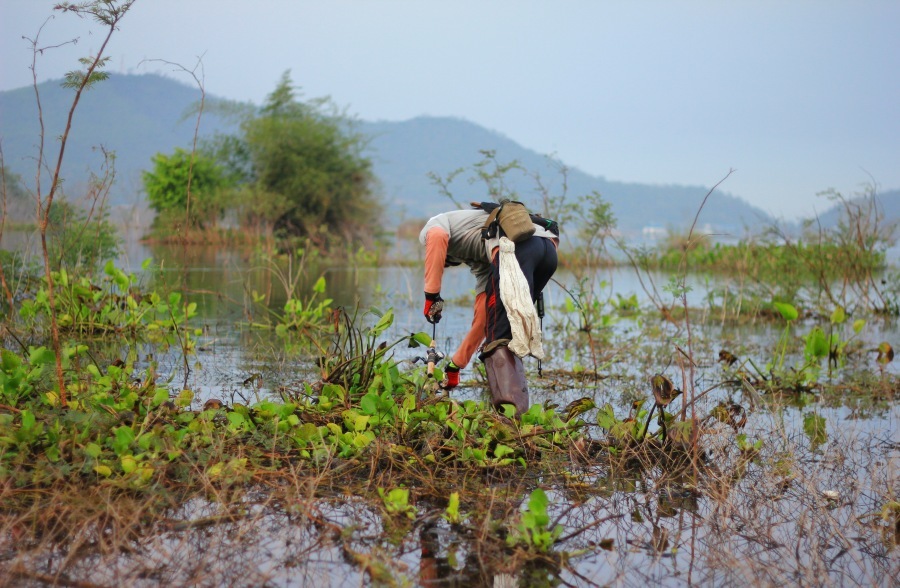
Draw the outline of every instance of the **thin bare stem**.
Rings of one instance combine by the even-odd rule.
[[[691,421],[694,427],[697,427],[696,408],[694,403],[695,397],[694,384],[696,380],[695,373],[696,364],[693,358],[693,342],[686,287],[686,277],[688,269],[688,254],[693,237],[694,231],[703,208],[711,195],[735,170],[730,169],[728,173],[713,186],[704,197],[696,213],[688,235],[688,245],[685,249],[682,260],[682,266],[680,290],[681,299],[685,314],[685,324],[687,336],[687,356],[689,360],[688,372],[689,376],[685,392],[687,396],[686,401],[683,405],[680,418],[685,421],[687,406],[691,407]],[[697,478],[697,457],[699,449],[696,442],[700,435],[692,435],[692,445],[694,477]]]
[[[0,198],[2,198],[2,218],[0,218],[0,242],[2,242],[6,220],[8,216],[8,198],[5,162],[2,147],[2,140],[0,140]],[[6,298],[11,313],[14,302],[12,292],[10,291],[2,265],[0,263],[0,285],[2,285],[4,295]]]
[[[40,128],[40,145],[39,149],[36,194],[38,213],[38,223],[40,234],[45,276],[47,283],[51,323],[51,337],[56,360],[56,372],[60,404],[67,406],[66,391],[62,365],[62,353],[56,311],[55,291],[47,241],[47,231],[50,219],[50,213],[54,199],[61,184],[61,171],[68,139],[75,113],[83,92],[93,82],[93,75],[102,65],[104,52],[120,20],[130,8],[135,0],[132,0],[117,8],[102,8],[96,5],[72,6],[67,4],[59,5],[58,8],[78,14],[95,11],[102,11],[106,18],[103,22],[109,27],[96,55],[90,59],[87,68],[76,87],[75,96],[69,109],[64,130],[59,140],[60,144],[50,187],[46,199],[42,198],[40,185],[41,167],[44,161],[44,147],[45,131],[36,74],[36,56],[44,51],[37,48],[37,37],[33,43],[33,59],[32,63],[33,85],[37,99]]]

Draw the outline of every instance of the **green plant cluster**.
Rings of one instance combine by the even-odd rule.
[[[64,269],[52,274],[56,289],[57,321],[60,331],[73,337],[94,337],[123,335],[138,336],[151,342],[160,343],[171,342],[170,335],[179,330],[188,349],[193,346],[192,337],[197,333],[183,327],[196,313],[197,303],[184,301],[180,293],[174,292],[164,295],[154,292],[144,293],[138,286],[136,277],[121,270],[111,260],[105,264],[103,279],[97,280],[87,275],[73,275]],[[48,292],[44,283],[35,291],[33,297],[22,300],[18,313],[25,329],[32,332],[45,330],[50,312]],[[144,262],[144,270],[149,267],[151,259]]]
[[[196,308],[174,292],[165,297],[154,292],[142,293],[131,276],[108,264],[101,282],[58,273],[60,325],[70,342],[63,348],[68,400],[64,407],[48,373],[56,355],[44,346],[24,348],[22,355],[3,348],[0,377],[4,409],[0,413],[0,475],[20,486],[44,485],[76,473],[85,483],[104,482],[120,488],[138,489],[189,483],[191,474],[200,468],[212,479],[241,483],[252,470],[277,468],[281,460],[316,463],[367,458],[374,446],[388,446],[412,466],[424,464],[482,467],[530,466],[528,449],[557,450],[582,436],[575,421],[564,422],[555,412],[535,404],[514,427],[483,402],[443,400],[422,401],[423,390],[433,381],[421,368],[404,373],[388,351],[396,343],[428,339],[424,333],[402,338],[389,347],[376,341],[392,323],[393,313],[385,313],[366,333],[364,358],[346,378],[330,378],[282,401],[264,400],[255,404],[212,405],[203,410],[190,410],[194,400],[190,389],[171,394],[168,387],[157,383],[152,367],[138,373],[133,352],[107,365],[97,364],[91,350],[106,337],[164,345],[166,338],[155,335],[192,332],[187,326]],[[47,311],[40,289],[33,300],[24,300],[20,315],[27,328],[33,328]],[[369,377],[360,377],[365,363],[370,371]],[[186,345],[182,352],[189,353],[194,345]]]
[[[205,152],[192,153],[178,147],[171,155],[158,153],[152,157],[152,171],[146,171],[141,174],[149,205],[159,214],[154,220],[154,227],[158,230],[173,230],[172,224],[180,222],[199,227],[216,223],[224,210],[224,192],[236,184],[219,163]]]
[[[0,367],[3,405],[0,411],[0,481],[18,490],[17,500],[74,487],[126,496],[141,496],[160,510],[215,487],[216,491],[241,490],[297,471],[338,473],[343,464],[351,465],[350,478],[337,484],[359,484],[352,472],[364,473],[368,463],[391,469],[401,486],[376,488],[387,519],[417,520],[419,515],[415,500],[423,476],[464,480],[469,472],[549,468],[543,458],[564,457],[572,443],[582,438],[581,420],[564,421],[555,411],[534,405],[517,424],[500,416],[484,402],[441,399],[422,400],[422,393],[432,381],[421,367],[406,373],[386,354],[377,355],[373,378],[365,386],[325,383],[317,392],[310,386],[294,400],[264,400],[250,405],[209,403],[199,410],[192,390],[172,391],[156,382],[152,370],[137,372],[131,362],[98,366],[91,361],[87,344],[66,347],[67,404],[63,407],[46,374],[53,364],[54,354],[44,347],[32,348],[24,357],[3,349]],[[548,526],[546,496],[536,491],[529,501],[529,509],[510,528],[510,547],[543,554],[552,550],[562,528]],[[467,518],[457,494],[448,504],[444,516],[455,525]],[[401,523],[385,523],[387,528],[406,529]]]
[[[762,358],[766,361],[761,369],[750,357],[731,371],[751,385],[765,391],[791,391],[800,392],[809,391],[821,385],[825,377],[831,377],[837,370],[844,368],[850,355],[861,355],[862,348],[861,335],[867,323],[866,319],[859,318],[851,322],[843,307],[838,306],[831,312],[827,325],[814,324],[803,335],[796,336],[795,329],[800,317],[800,311],[792,304],[775,300],[770,304],[779,317],[784,320],[784,327],[769,357]],[[724,361],[732,355],[724,350],[720,355],[720,361]],[[788,362],[788,356],[799,357],[793,365]],[[737,362],[737,358],[733,358],[727,365]]]
[[[886,221],[877,201],[874,187],[870,186],[851,200],[832,190],[823,194],[836,203],[836,222],[827,227],[806,222],[801,235],[794,236],[777,226],[772,226],[761,236],[744,239],[734,244],[716,242],[708,235],[673,235],[654,250],[644,249],[632,252],[623,247],[636,269],[647,271],[653,269],[680,272],[704,272],[722,275],[732,285],[710,290],[708,298],[712,310],[718,304],[724,316],[729,312],[754,314],[765,309],[765,302],[774,295],[786,302],[841,307],[894,315],[898,313],[898,289],[893,277],[888,275],[887,252],[895,244],[894,225]],[[734,291],[734,283],[739,284],[738,291]]]
[[[527,548],[540,552],[546,552],[550,550],[563,531],[563,527],[558,524],[552,526],[548,512],[549,499],[542,488],[536,488],[531,494],[528,501],[527,510],[521,514],[521,518],[513,533],[507,536],[507,542],[509,546],[523,545]]]
[[[102,280],[74,277],[62,271],[57,276],[61,329],[68,342],[63,346],[66,393],[63,401],[52,376],[55,354],[45,346],[23,347],[21,354],[5,348],[0,356],[0,481],[19,490],[17,501],[46,492],[80,491],[144,497],[150,509],[165,508],[212,489],[237,491],[297,471],[331,471],[344,465],[379,464],[394,471],[393,486],[377,488],[388,526],[401,534],[406,527],[396,520],[418,520],[416,501],[424,476],[465,480],[469,472],[520,471],[550,472],[576,442],[585,445],[583,410],[566,409],[563,413],[535,404],[517,421],[498,413],[485,402],[434,397],[433,380],[423,368],[404,369],[390,351],[401,342],[414,346],[431,339],[421,332],[388,343],[382,339],[393,321],[393,312],[377,313],[373,325],[361,329],[349,322],[340,323],[342,330],[359,330],[358,335],[325,335],[323,329],[289,330],[291,337],[333,338],[329,360],[322,362],[323,378],[277,400],[269,398],[253,403],[206,402],[202,407],[191,389],[174,389],[157,378],[154,366],[137,370],[135,352],[108,363],[96,361],[105,340],[157,346],[171,344],[189,332],[194,307],[177,296],[143,292],[134,278],[108,263]],[[496,521],[513,537],[506,547],[540,554],[552,551],[562,527],[548,526],[546,494],[534,491],[527,511],[513,521]],[[47,311],[39,294],[25,301],[19,317],[23,325],[38,325]],[[451,495],[443,516],[456,526],[467,519],[466,503]],[[313,295],[324,295],[325,281],[320,280]],[[192,344],[180,350],[190,354]],[[351,477],[342,483],[359,483]]]
[[[153,157],[154,170],[144,173],[143,182],[151,205],[158,214],[154,226],[157,236],[163,240],[172,238],[185,225],[208,231],[224,221],[226,214],[245,231],[258,230],[265,234],[275,233],[283,242],[290,244],[301,239],[311,240],[317,247],[351,255],[358,254],[360,244],[371,246],[374,237],[379,236],[378,222],[380,215],[371,163],[363,154],[365,140],[353,130],[352,121],[327,99],[300,101],[289,74],[285,73],[259,112],[244,112],[238,134],[218,137],[193,153],[178,149],[171,155],[158,154]],[[229,105],[211,105],[224,108]]]
[[[791,244],[745,240],[731,244],[698,239],[689,244],[674,239],[662,249],[654,252],[646,261],[649,268],[681,272],[685,263],[694,271],[712,272],[734,275],[741,274],[756,282],[777,283],[787,275],[800,282],[814,282],[821,278],[832,280],[864,275],[884,270],[886,266],[885,252],[876,250],[854,250],[835,242],[799,242]]]

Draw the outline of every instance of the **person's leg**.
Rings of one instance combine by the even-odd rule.
[[[542,292],[558,267],[558,256],[556,246],[548,239],[540,239],[543,243],[544,249],[533,271],[533,283],[532,296],[533,300],[537,300],[537,295]]]
[[[520,416],[530,408],[529,395],[524,365],[521,358],[517,357],[506,345],[500,345],[489,352],[488,356],[484,358],[485,372],[490,390],[492,405],[499,411],[503,412],[503,405],[508,404],[514,406],[516,415]]]
[[[508,347],[501,345],[490,349],[490,344],[500,339],[512,339],[512,331],[505,308],[500,297],[499,286],[499,256],[495,254],[493,258],[486,293],[487,326],[486,331],[486,351],[481,357],[485,364],[485,369],[492,397],[492,404],[500,411],[505,404],[514,405],[518,417],[529,409],[529,397],[523,362]],[[555,247],[549,240],[538,237],[532,238],[516,245],[516,259],[529,286],[532,300],[548,282],[556,268],[557,262]]]
[[[533,237],[516,245],[516,258],[529,287],[532,300],[534,300],[537,292],[535,280],[536,270],[541,280],[540,287],[545,286],[553,271],[547,272],[551,262],[544,263],[544,258],[548,255],[547,246],[552,250],[552,264],[554,271],[556,266],[556,254],[554,246],[546,239],[539,237]],[[486,289],[487,317],[486,344],[498,340],[512,338],[512,331],[506,311],[500,296],[499,255],[495,253],[492,259],[491,272]]]
[[[498,339],[511,338],[511,328],[500,296],[499,285],[499,254],[495,250],[491,264],[491,272],[486,287],[486,298],[485,302],[486,310],[486,323],[485,342],[489,344]]]

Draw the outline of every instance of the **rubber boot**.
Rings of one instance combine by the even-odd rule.
[[[523,361],[504,345],[496,347],[488,356],[483,358],[487,377],[492,396],[492,405],[500,411],[503,404],[513,404],[516,409],[516,416],[520,416],[529,409],[529,397]]]

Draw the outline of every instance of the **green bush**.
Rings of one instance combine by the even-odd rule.
[[[142,174],[143,184],[151,207],[159,214],[153,225],[158,228],[163,222],[170,225],[176,218],[200,228],[215,223],[223,213],[222,192],[234,183],[211,156],[201,152],[192,153],[178,147],[172,155],[158,153],[152,158],[153,170]]]

